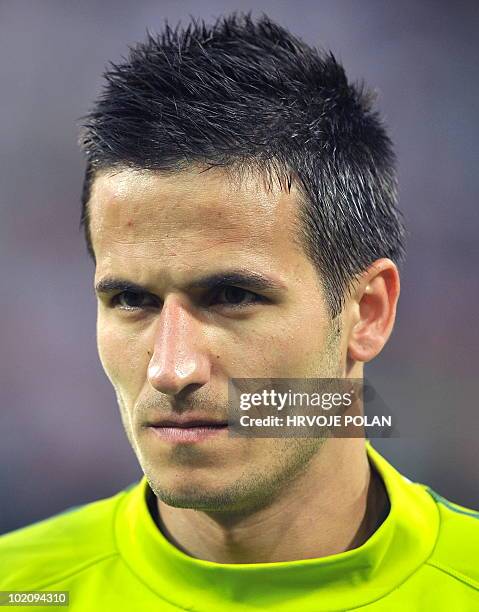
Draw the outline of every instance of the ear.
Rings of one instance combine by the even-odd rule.
[[[361,276],[352,294],[351,324],[348,341],[348,358],[354,361],[368,362],[378,355],[386,343],[391,333],[395,321],[396,309],[400,291],[400,281],[397,266],[389,259],[384,258],[375,261]]]

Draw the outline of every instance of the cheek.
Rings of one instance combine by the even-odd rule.
[[[328,350],[327,335],[324,321],[313,318],[309,319],[299,319],[294,317],[288,320],[288,325],[277,326],[268,337],[262,337],[258,344],[258,355],[263,361],[268,376],[274,376],[279,378],[314,377],[321,374],[317,369],[322,363]]]
[[[99,357],[105,372],[114,387],[120,390],[125,397],[137,394],[141,389],[146,381],[147,369],[150,359],[144,339],[141,334],[134,334],[126,331],[121,327],[99,317],[97,327],[97,342]]]

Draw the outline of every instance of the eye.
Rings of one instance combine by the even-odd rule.
[[[149,307],[156,306],[156,302],[153,297],[148,294],[131,291],[124,291],[113,296],[111,300],[111,306],[127,310],[135,310]]]
[[[212,303],[234,307],[243,307],[255,303],[265,301],[262,297],[250,291],[234,286],[226,286],[218,289],[213,298]]]

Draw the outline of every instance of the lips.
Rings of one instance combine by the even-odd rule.
[[[173,419],[162,419],[150,424],[150,426],[158,428],[178,428],[182,429],[195,428],[222,428],[228,425],[228,421],[222,421],[203,418]]]
[[[148,430],[156,439],[173,445],[198,444],[219,437],[224,437],[228,431],[228,422],[202,417],[188,417],[178,418],[175,414],[175,417],[156,420],[155,422],[149,424]]]

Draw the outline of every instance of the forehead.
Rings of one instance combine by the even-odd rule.
[[[252,262],[283,266],[286,272],[305,258],[295,241],[298,194],[292,187],[291,193],[274,186],[267,188],[260,179],[249,177],[237,180],[223,170],[215,169],[201,172],[198,168],[172,174],[149,171],[127,170],[101,173],[94,181],[89,204],[91,238],[98,266],[103,268],[149,261],[175,267],[178,271],[192,268],[193,262],[198,267],[209,267],[212,259],[241,260],[233,262],[247,264]]]

